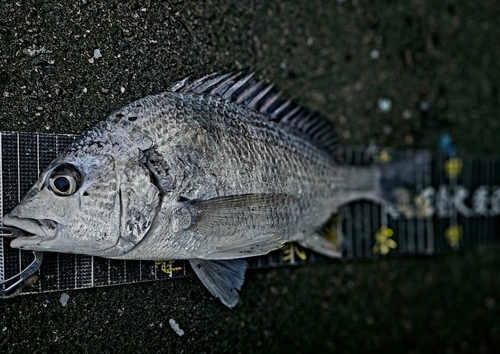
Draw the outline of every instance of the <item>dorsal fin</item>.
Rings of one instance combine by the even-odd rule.
[[[224,74],[214,73],[193,81],[188,77],[170,86],[168,92],[193,92],[218,96],[245,106],[259,112],[271,120],[279,123],[305,138],[321,149],[326,151],[338,161],[341,157],[340,141],[333,122],[318,112],[314,112],[299,105],[294,101],[283,96],[281,92],[275,90],[273,84],[268,84],[263,80],[258,82],[253,79],[254,73],[244,76],[241,72]]]

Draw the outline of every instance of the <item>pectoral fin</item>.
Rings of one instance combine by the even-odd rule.
[[[241,195],[220,197],[207,200],[195,200],[186,202],[186,206],[192,215],[192,222],[188,229],[204,235],[215,235],[219,237],[228,236],[240,233],[242,231],[248,232],[250,228],[260,234],[264,231],[269,232],[270,228],[280,223],[288,223],[288,214],[289,207],[297,204],[297,199],[291,196],[284,194],[247,194]]]
[[[183,207],[188,213],[190,217],[189,223],[185,222],[186,230],[195,232],[206,238],[213,238],[217,240],[218,245],[212,252],[208,253],[210,259],[232,259],[264,254],[279,248],[286,242],[287,228],[294,224],[295,220],[300,214],[297,198],[284,194],[247,194],[232,196],[220,197],[207,200],[195,200],[183,202]]]
[[[230,243],[224,247],[220,247],[215,251],[207,255],[206,258],[215,259],[232,259],[246,257],[263,255],[267,254],[271,251],[281,248],[285,244],[285,240],[273,234],[264,234],[250,242],[239,245],[237,245]]]
[[[210,292],[214,296],[220,299],[222,303],[232,309],[239,301],[239,296],[237,290],[239,291],[244,281],[244,276],[247,265],[246,261],[242,259],[228,260],[205,260],[195,259],[189,261],[195,272],[201,281]]]

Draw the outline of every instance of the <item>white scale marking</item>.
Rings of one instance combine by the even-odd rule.
[[[381,225],[388,225],[390,216],[388,208],[382,207],[378,213],[379,208],[369,205],[359,208],[346,208],[345,219],[347,242],[347,259],[370,256],[372,246],[368,244],[373,236],[368,234],[372,228],[376,228],[379,218]],[[432,219],[423,220],[395,221],[394,227],[400,232],[398,242],[402,242],[400,251],[408,247],[407,251],[433,253],[435,249],[434,240],[434,233],[438,232],[442,238],[440,230],[435,228]],[[57,256],[56,274],[47,274],[47,276],[57,276],[57,290],[62,290],[72,286],[76,287],[79,281],[78,277],[82,277],[86,274],[90,274],[90,283],[84,278],[81,287],[95,287],[94,260],[92,256],[90,262],[85,262],[79,265],[75,257],[75,279],[68,284],[62,284],[66,281],[64,277],[60,277],[60,267],[63,259]],[[17,168],[18,182],[8,191],[15,195],[17,187],[17,197],[20,202],[22,192],[20,184],[22,156],[20,150],[20,134],[8,133],[10,137],[17,138]],[[496,193],[496,186],[489,185],[495,180],[493,175],[486,183],[491,194],[487,199],[491,205],[489,213],[494,214],[495,206],[500,214],[500,202],[494,202],[495,198],[500,199],[500,192]],[[257,263],[260,268],[264,264],[271,267],[288,263],[283,261],[280,255],[277,256],[273,254],[266,263],[264,258],[259,257]],[[142,262],[137,263],[140,268],[138,272],[138,280],[133,278],[137,275],[127,272],[126,264],[131,262],[123,263],[125,282],[135,282],[145,280],[142,273]],[[37,154],[36,167],[38,175],[45,166],[40,166],[40,158],[44,156],[44,152],[40,150],[40,136],[36,133]],[[4,247],[0,241],[0,279],[5,276]],[[2,133],[0,133],[0,197],[3,196],[2,187],[2,159],[6,159],[2,154]],[[362,156],[364,150],[354,149],[345,149],[346,155],[358,161],[360,151]],[[108,263],[108,284],[123,283],[123,276],[115,280],[112,276],[110,260]],[[422,178],[421,186],[417,186],[417,190],[425,190],[424,186],[430,186],[431,179],[430,172]],[[494,241],[490,235],[480,235],[479,240],[486,244]],[[56,135],[50,137],[55,140],[56,150],[58,152],[61,138]],[[290,264],[301,263],[297,258],[292,250]],[[485,167],[489,178],[494,168],[493,165]],[[476,204],[480,206],[486,203],[478,198],[482,195],[477,194]],[[160,279],[156,267],[152,264],[155,279]],[[175,274],[187,275],[186,262],[184,262],[183,271]],[[486,231],[490,229],[490,224],[478,226]],[[10,157],[9,163],[15,164],[16,155]],[[478,161],[482,166],[490,160],[482,159]],[[3,206],[0,202],[0,221],[3,214]],[[464,175],[473,171],[466,171],[465,166],[471,165],[464,163]],[[445,180],[443,184],[449,185],[454,182]],[[310,257],[311,262],[316,258],[312,253]],[[24,291],[36,292],[36,289],[28,289]],[[91,269],[89,273],[85,271],[89,265]],[[23,139],[30,136],[23,133]],[[457,211],[454,207],[455,219],[457,216]],[[31,167],[23,165],[23,172],[25,167]],[[465,182],[466,187],[471,187]],[[172,272],[169,277],[174,277]],[[397,254],[399,250],[394,250]]]

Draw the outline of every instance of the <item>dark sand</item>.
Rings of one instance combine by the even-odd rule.
[[[372,141],[383,146],[437,148],[438,136],[444,129],[451,133],[459,150],[474,153],[497,153],[500,149],[498,109],[500,98],[500,6],[494,1],[471,2],[422,0],[369,3],[361,0],[279,1],[133,1],[125,2],[94,0],[65,1],[3,1],[0,5],[0,130],[79,133],[107,116],[111,111],[145,95],[161,92],[172,82],[190,74],[194,77],[219,70],[254,70],[276,82],[278,87],[304,104],[332,116],[347,144],[366,145]],[[0,301],[0,353],[52,352],[175,353],[231,352],[306,352],[313,349],[323,352],[356,353],[379,352],[418,353],[441,352],[496,353],[500,347],[500,259],[496,248],[425,258],[410,258],[249,271],[242,292],[242,304],[231,311],[224,307],[194,278],[137,285],[69,292],[70,300],[65,308],[59,302],[60,293],[26,296]],[[378,101],[389,97],[393,106],[388,113],[379,112]],[[169,327],[169,319],[174,318],[185,333],[181,338]],[[103,57],[89,62],[98,48]],[[43,48],[45,53],[30,55]]]

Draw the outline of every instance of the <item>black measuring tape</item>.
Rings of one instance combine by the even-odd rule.
[[[342,243],[342,259],[347,260],[406,255],[429,255],[500,243],[499,223],[500,207],[500,157],[491,156],[459,155],[451,158],[425,151],[418,152],[429,154],[429,167],[415,170],[417,183],[412,197],[427,217],[408,217],[394,215],[394,211],[367,201],[356,202],[342,208],[339,212],[337,228],[333,228],[329,237]],[[184,277],[194,275],[187,261],[178,260],[136,261],[110,260],[92,256],[51,253],[37,253],[9,248],[9,237],[0,237],[0,297],[10,297],[15,295],[105,286]],[[51,160],[75,139],[76,135],[0,132],[0,217],[14,208]],[[294,244],[287,244],[281,249],[264,256],[248,258],[249,268],[265,268],[291,265],[312,264],[331,260]],[[381,162],[397,158],[411,156],[415,151],[379,151],[375,154],[370,149],[346,147],[344,153],[346,162],[357,164],[370,163],[374,158]]]

